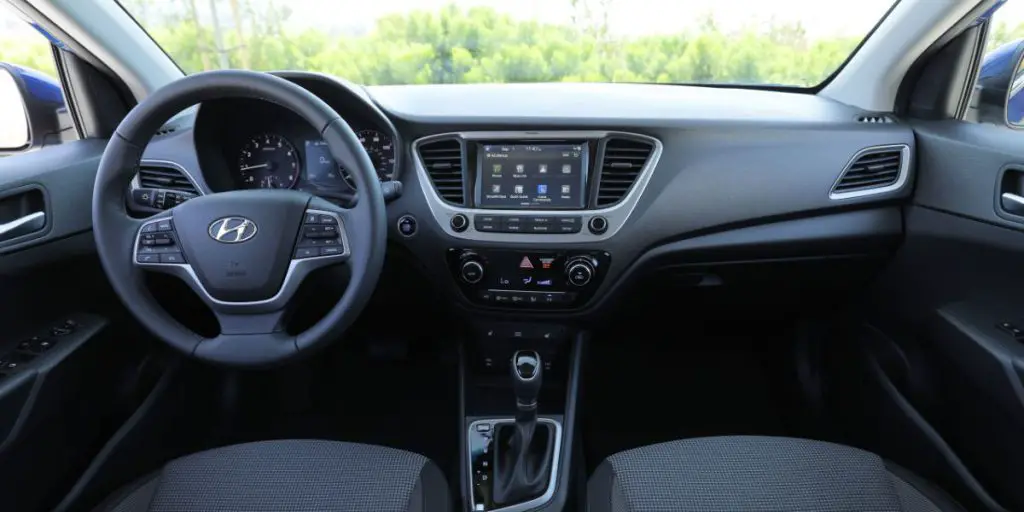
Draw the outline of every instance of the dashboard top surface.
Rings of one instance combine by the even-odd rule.
[[[639,84],[559,83],[534,83],[530,84],[449,84],[402,86],[370,86],[365,88],[374,100],[388,113],[411,121],[504,120],[580,120],[612,123],[645,120],[660,121],[674,125],[690,123],[733,123],[780,122],[784,123],[852,121],[860,110],[811,94],[745,89],[690,86]]]

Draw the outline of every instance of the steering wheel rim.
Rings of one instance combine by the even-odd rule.
[[[219,70],[190,75],[163,87],[138,104],[122,121],[109,142],[99,163],[92,200],[93,230],[99,257],[113,288],[134,316],[159,339],[191,357],[219,364],[246,367],[279,364],[307,354],[340,338],[362,311],[373,292],[383,266],[387,224],[384,200],[371,161],[349,125],[325,102],[300,86],[269,74],[240,70]],[[153,217],[139,220],[129,216],[123,195],[137,168],[148,140],[169,118],[194,104],[222,98],[249,98],[273,102],[295,112],[318,130],[335,160],[349,170],[360,193],[355,207],[345,209],[304,192],[278,190],[245,190],[211,194],[195,198]],[[319,267],[343,262],[351,268],[351,281],[340,299],[321,320],[299,335],[286,335],[282,325],[292,296],[305,275]],[[221,325],[220,335],[206,339],[173,319],[157,302],[146,287],[143,272],[152,270],[174,274],[184,279],[211,308]],[[309,212],[322,216],[312,220],[337,221],[341,251],[334,249],[330,256],[299,257],[298,246],[310,243]],[[141,263],[143,245],[149,236],[165,237],[179,250],[183,261],[177,264]],[[239,233],[242,243],[224,242],[215,237],[219,229],[237,231],[238,224],[213,225],[226,218],[247,220],[253,224],[251,237],[244,227]],[[143,233],[143,228],[153,231],[167,219],[171,228],[166,236]],[[273,283],[280,278],[280,284],[272,295]]]

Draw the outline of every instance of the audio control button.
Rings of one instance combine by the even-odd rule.
[[[492,215],[476,215],[474,218],[474,226],[477,231],[482,232],[501,232],[502,222],[500,217]]]
[[[575,216],[569,217],[557,217],[555,224],[557,233],[579,233],[582,228],[582,221],[581,217]]]
[[[457,232],[463,232],[468,228],[469,222],[466,216],[460,213],[454,215],[450,220],[450,225],[453,230]]]

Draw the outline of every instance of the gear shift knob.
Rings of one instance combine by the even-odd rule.
[[[515,353],[512,359],[512,368],[513,386],[517,401],[517,406],[520,411],[532,411],[536,409],[538,396],[540,391],[542,380],[542,363],[538,353],[530,350],[520,350]]]

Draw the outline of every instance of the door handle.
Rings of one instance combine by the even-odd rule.
[[[0,241],[10,240],[19,237],[41,230],[46,226],[46,216],[44,211],[38,211],[0,225]]]

